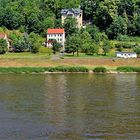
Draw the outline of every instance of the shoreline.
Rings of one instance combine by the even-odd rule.
[[[70,73],[74,74],[78,74],[76,73],[81,74],[79,73],[84,74],[139,74],[140,72],[140,71],[118,71],[117,68],[113,70],[105,68],[105,67],[101,67],[107,70],[105,71],[96,71],[95,73],[94,68],[92,70],[90,67],[90,69],[86,67],[70,66],[58,66],[56,67],[0,67],[0,74],[72,74]],[[124,68],[128,68],[127,66]],[[100,67],[98,67],[98,68],[102,68]]]

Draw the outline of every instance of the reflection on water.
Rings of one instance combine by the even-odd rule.
[[[129,74],[108,75],[74,74],[50,74],[46,75],[0,75],[0,140],[92,140],[96,139],[100,140],[109,139],[109,140],[116,139],[140,139],[140,75],[135,74],[127,75]]]

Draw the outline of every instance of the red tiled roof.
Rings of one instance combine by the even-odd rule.
[[[0,33],[0,37],[1,39],[5,38],[6,34],[4,33]]]
[[[64,33],[64,29],[62,28],[63,29],[56,28],[58,29],[48,29],[47,33],[50,34],[63,34]]]

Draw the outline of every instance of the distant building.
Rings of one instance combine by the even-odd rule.
[[[83,23],[83,13],[81,9],[80,8],[72,9],[74,8],[70,9],[62,9],[61,12],[61,16],[62,24],[63,24],[65,20],[68,16],[73,17],[75,17],[77,20],[78,26],[77,24],[78,28],[81,28],[83,25],[82,21]]]
[[[54,29],[48,29],[47,32],[47,41],[46,39],[47,43],[46,41],[47,47],[52,47],[52,44],[54,40],[55,40],[62,45],[62,46],[64,50],[65,38],[65,32],[63,28],[62,29],[58,28]]]
[[[10,48],[10,41],[5,33],[0,33],[0,39],[2,39],[6,40],[8,49]]]
[[[117,52],[116,55],[116,57],[121,58],[137,58],[137,54],[133,52]]]

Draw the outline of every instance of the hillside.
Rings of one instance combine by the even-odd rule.
[[[29,33],[31,32],[38,33],[42,35],[44,35],[47,29],[48,28],[59,27],[63,26],[61,24],[61,17],[60,13],[61,9],[66,8],[75,8],[80,6],[83,11],[83,19],[86,21],[91,21],[92,25],[96,25],[100,30],[101,32],[105,32],[108,36],[109,38],[113,39],[117,37],[117,34],[122,34],[134,36],[139,36],[140,34],[140,1],[138,0],[111,0],[113,1],[107,0],[91,0],[93,1],[85,0],[68,0],[70,1],[64,0],[36,0],[32,1],[28,0],[0,0],[0,25],[1,27],[5,27],[9,29],[19,29],[23,32],[25,31]]]

